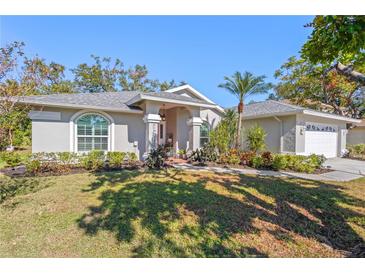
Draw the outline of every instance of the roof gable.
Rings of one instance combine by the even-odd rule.
[[[174,93],[183,96],[189,95],[189,97],[199,99],[207,102],[208,103],[215,105],[216,109],[222,113],[224,112],[224,109],[222,107],[215,103],[207,97],[189,85],[184,85],[171,89],[164,91],[167,93]]]

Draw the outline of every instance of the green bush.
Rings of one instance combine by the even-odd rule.
[[[137,153],[131,152],[127,152],[126,154],[126,158],[128,165],[132,165],[136,164],[136,163],[138,159],[137,155],[135,154]]]
[[[313,173],[316,169],[320,168],[325,160],[326,159],[322,156],[314,155],[314,154],[309,156],[297,155],[285,155],[285,157],[287,161],[287,169],[298,172]]]
[[[196,149],[191,155],[189,158],[194,162],[197,162],[201,164],[204,164],[209,161],[209,162],[213,162],[217,161],[218,157],[218,154],[216,150],[212,145],[208,143],[209,144],[203,144],[205,145],[201,148]]]
[[[248,129],[247,134],[247,142],[248,148],[252,151],[257,152],[262,150],[265,149],[266,146],[265,141],[266,133],[264,129],[258,125],[256,125]]]
[[[41,161],[39,160],[30,160],[25,164],[27,173],[31,174],[35,175],[33,174],[38,174],[41,170]]]
[[[23,160],[22,156],[20,153],[12,151],[3,151],[0,156],[3,162],[4,161],[7,165],[7,166],[14,167],[19,165],[22,164]]]
[[[145,163],[148,168],[153,169],[160,169],[166,165],[165,162],[167,159],[167,152],[165,148],[163,146],[159,145],[156,149],[154,149],[149,153]]]
[[[114,169],[121,168],[124,162],[126,157],[126,153],[124,152],[119,152],[113,151],[115,152],[108,152],[106,157],[110,168]]]
[[[240,153],[240,164],[250,166],[252,165],[252,160],[255,155],[256,157],[256,153],[252,151],[245,151]]]
[[[220,154],[225,153],[234,146],[237,124],[237,118],[238,118],[236,110],[227,110],[223,118],[214,129],[210,131],[209,140],[210,138],[210,143],[213,147],[217,149]]]
[[[349,154],[350,157],[357,158],[364,158],[365,156],[365,144],[355,144],[357,145],[352,145],[348,146]]]
[[[66,165],[70,165],[78,163],[79,158],[77,154],[78,153],[66,152],[58,152],[60,153],[56,153],[55,158],[62,164]]]
[[[81,158],[81,166],[88,170],[92,170],[94,171],[102,169],[104,166],[104,162],[105,158],[104,151],[97,150],[93,150],[88,153]]]
[[[283,170],[287,168],[287,164],[288,164],[286,156],[287,155],[277,154],[273,156],[272,168],[275,170]]]
[[[326,160],[326,157],[323,155],[321,155],[311,154],[308,158],[309,163],[317,169],[317,168],[321,168]]]
[[[263,167],[264,163],[264,160],[261,155],[257,155],[253,157],[252,160],[252,167],[254,168],[258,168]]]
[[[238,165],[241,161],[240,157],[240,153],[235,149],[230,149],[229,151],[225,153],[220,155],[219,162],[223,164],[236,165]]]
[[[271,168],[273,163],[273,156],[271,152],[270,151],[266,151],[262,153],[261,156],[263,160],[263,166],[267,168]]]

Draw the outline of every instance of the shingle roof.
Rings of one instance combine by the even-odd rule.
[[[295,105],[289,104],[281,101],[269,100],[264,101],[250,104],[244,106],[243,115],[244,118],[251,119],[257,117],[268,117],[276,115],[280,116],[284,115],[288,115],[298,113],[303,113],[313,115],[323,116],[324,115],[329,118],[337,119],[342,120],[346,120],[357,123],[361,121],[343,116],[314,110]],[[232,109],[236,110],[236,107],[232,108]]]
[[[22,97],[20,101],[25,103],[32,104],[50,105],[69,106],[76,105],[74,106],[95,107],[104,108],[108,109],[112,108],[124,110],[129,110],[134,109],[124,103],[129,100],[138,94],[140,92],[129,91],[131,92],[115,92],[93,93],[83,93],[61,94],[44,95],[28,96]]]
[[[152,92],[145,93],[137,91],[123,91],[121,92],[113,92],[91,93],[83,93],[61,94],[26,96],[21,98],[20,102],[29,104],[58,106],[73,107],[83,106],[89,108],[95,108],[108,110],[125,111],[138,111],[139,107],[132,106],[127,104],[131,99],[141,94],[145,94],[154,97],[178,100],[182,102],[190,102],[210,104],[202,100],[197,99],[175,94],[171,93],[163,92],[158,93]]]
[[[244,110],[243,116],[246,117],[259,116],[271,114],[274,115],[280,113],[288,113],[299,112],[305,109],[305,108],[298,106],[272,100],[268,100],[266,101],[245,105]]]

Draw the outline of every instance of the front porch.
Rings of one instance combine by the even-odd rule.
[[[202,120],[200,117],[200,108],[195,108],[173,104],[153,104],[152,108],[150,101],[146,106],[146,113],[144,117],[144,121],[146,124],[146,157],[150,150],[154,149],[159,145],[163,145],[169,148],[169,157],[176,157],[181,150],[188,152],[192,151],[200,147],[200,127],[202,124]]]

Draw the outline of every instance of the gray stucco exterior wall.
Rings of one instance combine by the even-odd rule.
[[[113,122],[113,126],[110,137],[113,151],[135,152],[141,159],[145,152],[146,148],[146,125],[143,119],[143,114],[133,114],[105,111],[107,112],[91,110],[62,108],[56,107],[44,107],[33,109],[37,111],[56,113],[60,114],[60,120],[51,120],[36,118],[32,119],[32,152],[52,152],[75,151],[76,135],[75,128],[70,121],[74,121],[83,113],[99,113],[110,118]],[[167,110],[166,117],[166,134],[172,133],[176,149],[190,149],[189,139],[192,132],[192,127],[187,124],[188,120],[193,116],[199,116],[210,123],[213,129],[217,125],[220,119],[220,115],[212,110],[202,110],[195,108],[188,109],[184,107],[179,107]],[[158,111],[157,105],[155,111]],[[195,136],[199,139],[200,136]]]
[[[333,125],[337,126],[338,130],[337,147],[337,156],[341,156],[341,152],[346,148],[347,136],[346,122],[333,119],[325,118],[311,115],[297,114],[298,115],[278,116],[276,118],[272,117],[243,120],[243,137],[242,144],[243,148],[247,148],[246,139],[246,130],[256,124],[260,125],[266,131],[267,135],[265,141],[268,150],[276,153],[280,152],[280,136],[282,135],[283,140],[281,153],[288,153],[305,154],[305,135],[306,123],[308,122]],[[358,136],[357,136],[351,140],[358,140]]]
[[[200,116],[202,120],[208,122],[208,125],[209,123],[211,129],[214,129],[220,121],[223,115],[216,110],[206,109],[204,109],[200,111]]]
[[[247,148],[246,135],[248,129],[256,124],[260,126],[264,129],[267,134],[265,140],[266,145],[266,149],[272,152],[277,153],[281,152],[281,143],[280,138],[283,137],[283,143],[282,152],[295,153],[295,128],[296,120],[294,115],[291,116],[285,116],[277,117],[278,119],[273,118],[275,117],[259,118],[255,119],[243,120],[243,140],[242,142],[243,148]]]
[[[61,121],[56,121],[32,120],[32,152],[36,153],[39,152],[62,152],[69,151],[70,145],[70,138],[69,123]]]
[[[354,128],[349,130],[348,133],[347,138],[347,142],[349,145],[353,145],[363,143],[365,143],[365,127]]]
[[[70,151],[71,143],[72,139],[70,137],[70,121],[73,116],[83,109],[72,109],[48,107],[43,107],[42,111],[61,112],[61,121],[32,120],[32,152],[57,152]],[[135,152],[140,158],[145,151],[145,125],[143,121],[143,115],[111,112],[104,112],[113,118],[114,122],[114,133],[112,137],[114,140],[114,151]],[[90,110],[90,112],[97,112],[99,111]]]

